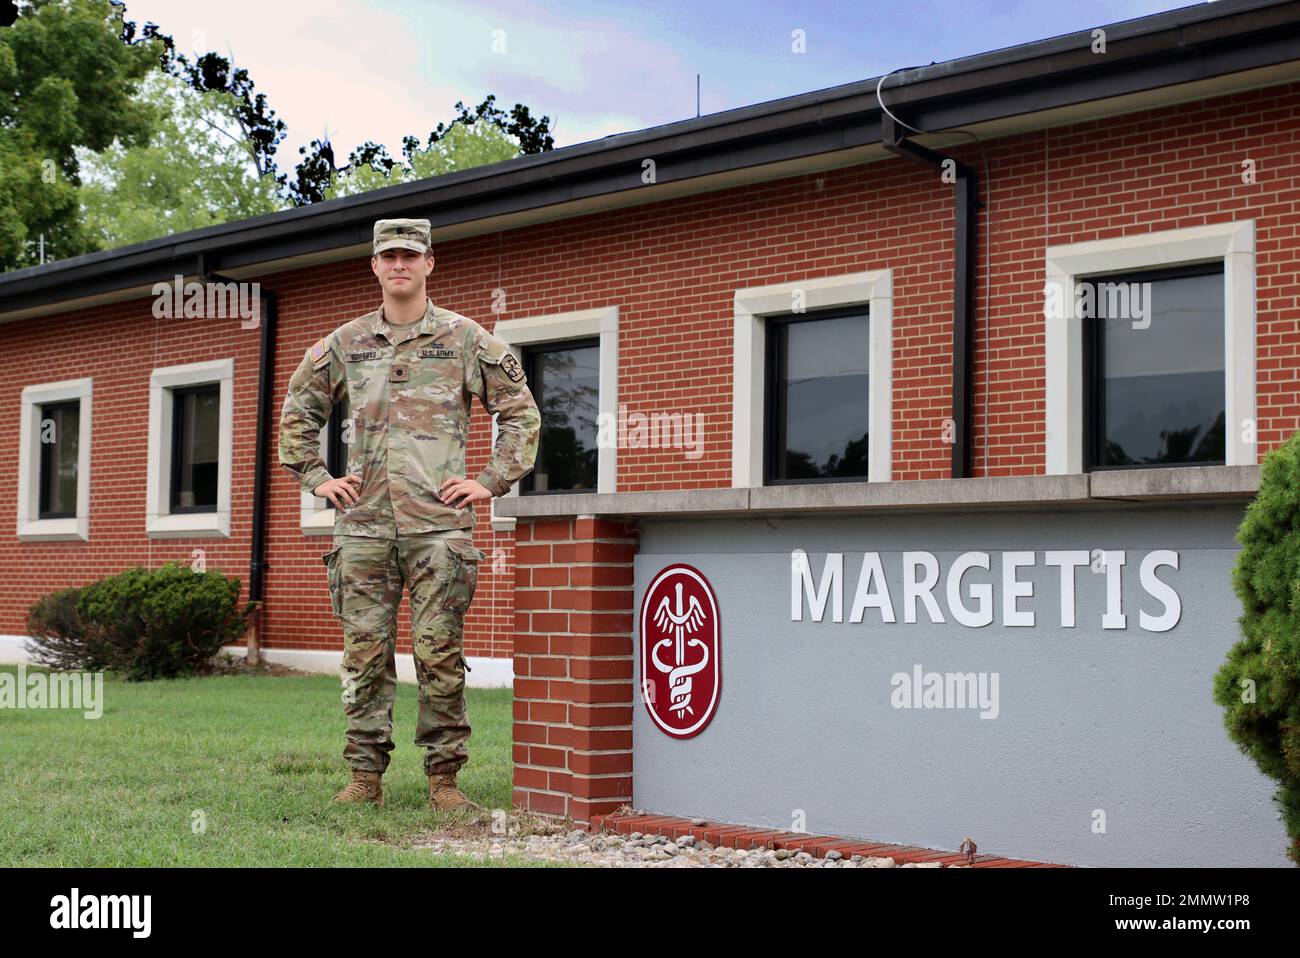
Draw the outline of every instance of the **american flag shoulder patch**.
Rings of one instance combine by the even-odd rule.
[[[318,366],[322,364],[329,355],[328,336],[319,340],[310,347],[309,354],[313,365]]]

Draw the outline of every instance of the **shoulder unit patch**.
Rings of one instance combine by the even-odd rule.
[[[502,358],[501,363],[501,367],[506,374],[512,381],[517,382],[521,381],[524,377],[524,372],[516,358],[511,353],[507,352]]]
[[[483,330],[479,340],[479,360],[490,365],[499,366],[509,379],[513,382],[520,382],[524,380],[525,374],[523,369],[504,341]]]

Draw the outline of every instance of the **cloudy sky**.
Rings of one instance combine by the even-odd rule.
[[[537,116],[549,115],[557,147],[696,116],[696,73],[700,73],[700,113],[708,114],[876,76],[889,70],[965,56],[1189,5],[1185,0],[849,0],[652,2],[634,7],[583,0],[472,0],[126,0],[128,20],[157,22],[184,50],[221,51],[245,67],[290,129],[281,149],[282,166],[292,166],[299,146],[328,133],[340,160],[365,139],[384,142],[395,156],[406,133],[424,137],[439,123],[452,120],[457,99],[472,109],[490,92],[504,110],[521,101]],[[805,36],[806,53],[792,52],[792,33]]]

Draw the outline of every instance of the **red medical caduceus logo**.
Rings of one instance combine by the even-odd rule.
[[[651,582],[643,597],[640,614],[640,662],[642,697],[655,724],[668,735],[681,738],[696,736],[708,723],[716,710],[720,689],[720,622],[715,594],[705,577],[691,566],[678,563],[662,569]]]

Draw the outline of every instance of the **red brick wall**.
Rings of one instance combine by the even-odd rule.
[[[560,521],[520,522],[517,528],[514,680],[514,804],[544,814],[569,815],[576,821],[590,821],[591,815],[614,810],[631,799],[633,678],[632,643],[633,563],[639,536],[633,523],[579,517]]]
[[[952,200],[934,172],[904,159],[891,160],[580,217],[438,245],[430,296],[492,329],[494,289],[505,291],[503,319],[610,305],[620,307],[620,400],[631,412],[705,414],[704,455],[691,460],[675,449],[620,449],[618,491],[730,486],[732,306],[735,289],[886,267],[894,269],[894,479],[948,477],[951,450],[941,435],[950,410]],[[992,222],[981,216],[974,455],[976,475],[1034,474],[1044,470],[1043,262],[1046,245],[1254,217],[1257,221],[1258,414],[1262,449],[1273,448],[1300,426],[1300,311],[1297,307],[1300,83],[996,140],[987,145]],[[21,633],[25,606],[42,591],[100,576],[129,562],[161,562],[202,546],[212,561],[246,577],[257,334],[232,321],[153,320],[146,299],[0,326],[0,342],[12,370],[0,385],[0,412],[12,425],[0,433],[0,454],[17,463],[19,393],[24,385],[92,374],[95,378],[91,543],[20,543],[0,524],[0,633]],[[148,373],[153,366],[234,356],[237,382],[232,539],[148,540],[143,533]],[[328,540],[301,534],[297,485],[273,463],[265,642],[278,647],[339,648],[319,560]],[[281,328],[275,378],[276,413],[290,373],[311,341],[377,304],[377,285],[362,259],[259,277],[280,296]],[[512,537],[492,535],[482,515],[475,542],[489,553],[465,628],[469,654],[509,655],[514,644]],[[471,430],[470,470],[480,467],[487,457],[491,423],[480,409]],[[13,522],[15,487],[0,483],[0,523]],[[986,245],[991,252],[990,315],[984,309]],[[1241,160],[1256,161],[1258,182],[1241,183]],[[974,147],[953,151],[984,172]]]
[[[1300,428],[1300,311],[1297,307],[1300,208],[1300,84],[1289,85],[1055,128],[989,144],[987,149],[992,175],[991,321],[984,322],[984,246],[980,248],[974,463],[976,475],[1040,474],[1045,466],[1044,403],[1043,259],[1046,246],[1255,218],[1256,222],[1257,412],[1261,453],[1275,447]],[[1242,160],[1255,160],[1257,183],[1242,183]],[[957,154],[977,165],[979,153],[967,147]],[[900,386],[895,372],[896,404]]]
[[[253,465],[259,343],[257,330],[241,330],[240,320],[154,319],[150,300],[139,300],[0,326],[0,346],[9,356],[9,374],[0,379],[0,460],[8,464],[7,481],[0,483],[0,634],[24,634],[25,609],[37,596],[61,587],[85,583],[135,564],[158,565],[171,560],[190,561],[193,548],[204,549],[207,566],[247,579]],[[234,408],[231,538],[149,539],[145,533],[150,371],[156,367],[233,358]],[[92,418],[89,541],[20,543],[15,536],[21,394],[24,386],[92,376]]]

